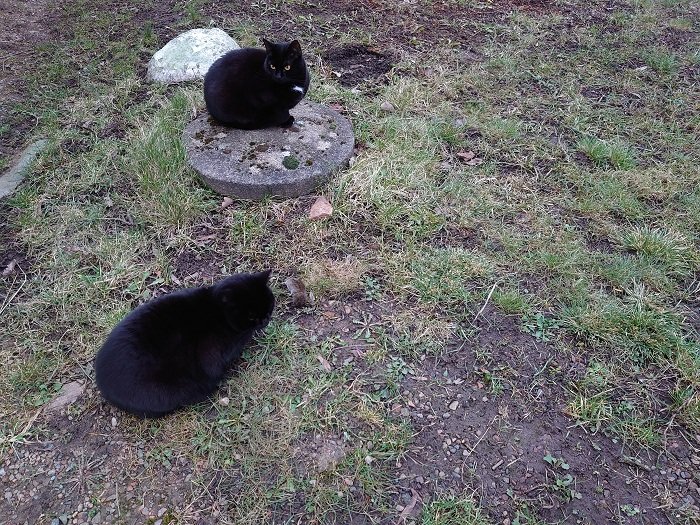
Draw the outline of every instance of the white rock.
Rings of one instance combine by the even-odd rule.
[[[225,31],[216,28],[208,29],[192,29],[175,38],[154,54],[148,65],[147,79],[165,83],[175,83],[203,78],[213,62],[227,52],[240,47]]]

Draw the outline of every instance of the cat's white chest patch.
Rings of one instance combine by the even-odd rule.
[[[304,92],[304,91],[303,87],[299,86],[293,86],[292,89],[294,91],[296,91],[303,94]]]

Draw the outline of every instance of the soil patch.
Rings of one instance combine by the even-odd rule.
[[[580,375],[585,367],[585,358],[560,352],[552,345],[539,342],[521,330],[515,319],[491,311],[485,316],[488,320],[473,343],[449,354],[442,359],[426,359],[419,372],[404,381],[404,405],[396,409],[409,412],[411,424],[417,434],[398,477],[419,493],[426,504],[437,493],[461,494],[465,489],[478,491],[481,505],[496,519],[513,518],[523,506],[534,502],[547,522],[598,524],[635,517],[635,523],[660,523],[672,518],[659,509],[671,500],[676,508],[687,507],[696,495],[692,479],[693,463],[677,454],[661,455],[635,447],[628,449],[618,441],[600,433],[592,434],[575,425],[566,413],[568,393],[563,386]],[[669,439],[671,448],[684,449],[682,437]]]
[[[34,125],[34,118],[11,119],[10,108],[25,98],[26,85],[23,80],[26,72],[31,70],[39,54],[38,48],[41,44],[57,40],[57,25],[51,22],[56,19],[60,0],[0,0],[0,12],[7,13],[0,26],[0,156],[12,156],[23,144]]]
[[[49,523],[54,521],[62,523],[122,523],[129,524],[154,523],[158,518],[168,523],[168,516],[175,512],[186,515],[194,523],[213,524],[211,509],[215,499],[207,487],[196,505],[183,508],[190,502],[192,492],[197,490],[192,481],[202,466],[194,464],[184,457],[175,457],[166,440],[159,446],[158,439],[148,438],[135,442],[129,427],[139,424],[137,420],[101,402],[98,394],[89,383],[86,391],[74,405],[45,421],[43,425],[50,439],[24,446],[7,455],[0,463],[0,493],[4,498],[0,511],[0,523]],[[126,435],[121,431],[122,425],[127,428]]]
[[[358,44],[350,44],[329,49],[322,55],[324,60],[332,67],[334,74],[338,75],[338,80],[341,85],[348,86],[354,86],[366,80],[375,80],[384,77],[391,69],[393,65],[393,59],[390,55],[381,53]]]

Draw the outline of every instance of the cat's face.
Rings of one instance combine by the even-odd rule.
[[[274,296],[268,285],[270,270],[264,272],[233,275],[214,285],[213,291],[216,297],[220,300],[227,320],[232,327],[241,330],[258,330],[264,328],[270,321],[275,302]]]
[[[267,53],[264,65],[265,71],[275,80],[279,82],[291,82],[300,81],[304,79],[306,75],[306,68],[299,42],[295,40],[289,43],[272,43],[263,38],[263,41]]]

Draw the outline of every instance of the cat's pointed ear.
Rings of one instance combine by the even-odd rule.
[[[270,53],[273,51],[273,44],[263,37],[262,39],[262,43],[263,43],[267,52]]]
[[[296,57],[301,56],[302,53],[301,48],[299,41],[295,39],[288,45],[287,50],[288,54]]]
[[[261,280],[267,283],[269,280],[272,271],[273,270],[270,269],[257,273],[257,277]]]

